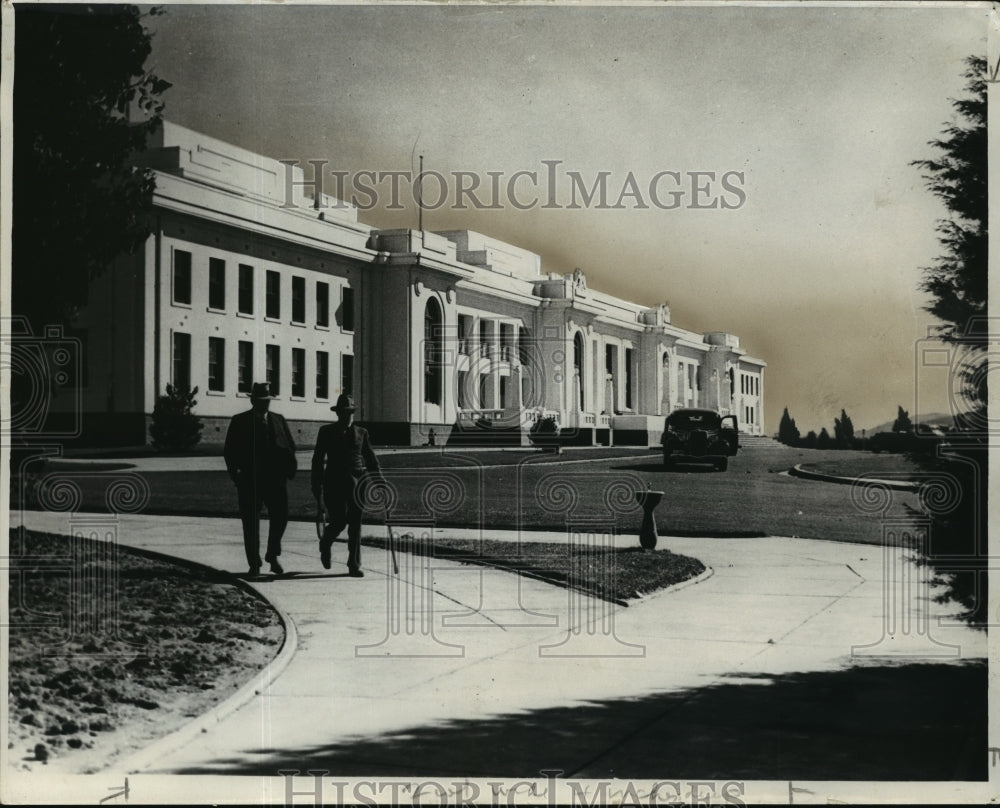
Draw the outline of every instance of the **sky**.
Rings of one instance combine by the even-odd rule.
[[[669,301],[673,323],[689,330],[735,332],[748,353],[765,360],[765,430],[773,433],[786,406],[802,432],[832,427],[843,407],[859,431],[894,418],[897,405],[919,412],[948,411],[947,390],[916,387],[915,350],[934,320],[922,310],[921,271],[941,252],[933,228],[946,213],[910,162],[936,154],[928,144],[954,116],[950,99],[964,95],[964,58],[986,53],[987,6],[860,7],[686,6],[331,6],[259,5],[249,6],[167,5],[167,14],[148,20],[154,39],[149,66],[174,86],[164,94],[166,119],[278,159],[322,160],[352,180],[361,172],[417,171],[417,155],[449,181],[442,206],[424,211],[425,230],[473,229],[542,255],[542,272],[584,271],[590,287],[650,306]],[[394,211],[388,182],[382,182],[373,208],[360,212],[361,221],[379,227],[417,227],[416,202],[405,183]],[[490,205],[489,171],[501,178],[499,202],[490,209],[457,209],[454,172],[468,172],[481,180],[477,198]],[[606,171],[608,205],[572,203],[572,171],[589,187]],[[517,171],[539,172],[537,191],[522,175],[507,199],[506,185]],[[441,197],[436,181],[426,182],[425,203]],[[549,201],[548,165],[557,179]]]

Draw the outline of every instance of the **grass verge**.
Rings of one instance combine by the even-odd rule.
[[[700,575],[706,568],[699,560],[665,550],[647,551],[638,547],[601,549],[540,542],[521,543],[485,540],[436,539],[432,545],[414,540],[407,534],[397,537],[397,551],[442,558],[503,569],[580,590],[596,597],[617,603],[624,603]],[[368,545],[383,548],[389,545],[386,537],[370,537],[363,542]]]
[[[802,463],[802,467],[808,471],[854,479],[865,475],[874,476],[881,474],[891,474],[894,480],[914,480],[919,478],[921,470],[919,462],[911,456],[902,454],[877,454],[859,455],[851,452],[852,456],[842,458],[836,457],[837,452],[830,451],[834,458]]]
[[[174,730],[226,698],[275,657],[285,632],[276,613],[264,602],[233,585],[227,578],[132,552],[105,542],[11,529],[9,692],[9,746],[12,765],[25,771],[46,766],[62,772],[90,773]]]

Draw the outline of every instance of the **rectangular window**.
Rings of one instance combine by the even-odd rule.
[[[302,277],[292,277],[292,322],[297,323],[305,323],[305,279]]]
[[[239,267],[238,288],[238,313],[252,315],[254,312],[254,267],[242,263]]]
[[[191,305],[191,277],[192,257],[190,252],[179,250],[173,250],[173,289],[172,296],[173,302]]]
[[[225,341],[221,338],[209,337],[208,354],[208,389],[211,391],[224,391],[225,387],[225,372],[224,351]]]
[[[325,282],[317,282],[316,289],[316,326],[329,327],[329,284]]]
[[[190,390],[191,337],[188,333],[174,332],[172,338],[172,355],[173,371],[172,380],[173,386],[183,390]]]
[[[301,398],[305,396],[305,349],[297,348],[292,348],[292,381],[291,396]]]
[[[482,357],[490,357],[490,348],[489,325],[487,320],[481,319],[479,322],[479,331],[480,353]]]
[[[226,268],[225,261],[217,258],[211,258],[209,261],[209,308],[220,310],[225,310],[225,276]]]
[[[329,354],[324,351],[316,351],[316,396],[318,399],[325,400],[329,398]]]
[[[353,289],[345,286],[342,291],[341,327],[345,331],[355,331],[355,314],[354,310],[355,294]]]
[[[266,273],[266,286],[265,290],[266,302],[265,316],[269,318],[280,319],[280,274],[276,271],[268,270]]]
[[[625,354],[625,408],[631,410],[633,407],[633,349],[626,347]]]
[[[471,329],[471,318],[466,315],[459,315],[458,320],[458,328],[459,354],[464,355],[469,355],[469,341]]]
[[[269,386],[271,395],[280,396],[280,347],[276,345],[270,344],[265,346],[266,380]]]
[[[354,355],[346,354],[342,357],[341,380],[341,389],[343,394],[353,395]]]
[[[457,374],[457,403],[459,409],[469,409],[470,405],[467,387],[469,375],[467,371],[459,371]]]
[[[239,341],[238,346],[238,392],[250,394],[253,380],[253,343],[248,341]]]

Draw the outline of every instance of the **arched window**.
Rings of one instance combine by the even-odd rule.
[[[443,396],[443,378],[441,342],[443,331],[443,314],[440,304],[436,298],[431,297],[428,301],[425,311],[424,324],[424,401],[433,404],[441,404]]]

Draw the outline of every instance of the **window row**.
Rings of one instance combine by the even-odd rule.
[[[175,331],[172,336],[172,384],[190,390],[192,369],[191,334]],[[225,338],[209,337],[207,359],[207,389],[212,392],[226,392],[227,348]],[[237,392],[249,394],[254,383],[255,343],[239,340],[237,344],[236,356],[237,370]],[[269,384],[271,395],[280,396],[282,388],[282,349],[280,345],[268,344],[264,346],[265,381]],[[305,398],[307,380],[306,349],[292,347],[290,351],[291,369],[291,398]],[[328,351],[314,351],[314,396],[321,400],[330,400],[330,356]],[[354,356],[344,353],[341,357],[340,378],[341,393],[353,394]]]
[[[741,374],[741,393],[745,394],[758,395],[760,394],[760,377],[745,374]]]
[[[174,249],[172,265],[172,301],[187,306],[192,304],[192,253]],[[225,259],[210,258],[208,269],[208,308],[224,312],[227,307],[227,275]],[[236,311],[240,314],[253,316],[255,312],[255,267],[239,263],[237,276]],[[264,316],[271,319],[280,319],[282,310],[282,279],[280,271],[266,270],[264,289]],[[306,324],[306,279],[301,276],[291,276],[291,319],[293,323]],[[330,283],[317,280],[315,290],[315,324],[320,327],[330,327]],[[339,324],[343,331],[355,331],[354,289],[343,285],[339,313]]]

